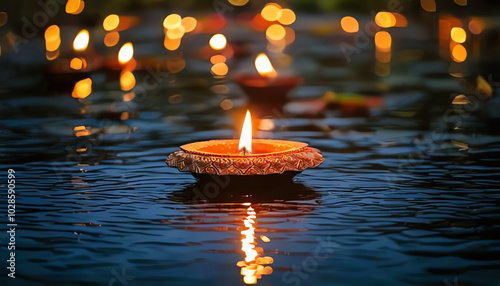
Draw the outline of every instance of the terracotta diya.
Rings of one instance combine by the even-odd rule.
[[[177,168],[181,171],[189,171],[197,179],[204,181],[222,177],[231,184],[260,185],[271,185],[290,181],[296,175],[308,168],[314,168],[320,165],[324,160],[321,152],[305,143],[293,141],[264,139],[252,139],[252,129],[250,112],[247,111],[240,139],[222,140],[215,140],[191,143],[181,146],[179,150],[170,154],[166,161],[169,166]]]
[[[243,90],[247,95],[250,102],[262,104],[262,103],[267,104],[282,105],[288,101],[287,96],[289,92],[302,82],[302,78],[299,76],[286,76],[278,75],[267,56],[263,52],[255,58],[255,67],[259,75],[240,75],[235,77],[235,81]]]

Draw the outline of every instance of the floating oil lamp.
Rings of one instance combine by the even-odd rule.
[[[240,75],[235,78],[236,83],[241,87],[248,97],[249,102],[258,104],[259,108],[259,112],[261,116],[268,115],[269,111],[275,108],[281,109],[283,105],[287,102],[287,94],[299,84],[303,81],[300,76],[286,76],[278,75],[267,56],[263,52],[255,58],[255,65],[258,75]]]
[[[181,146],[179,150],[170,154],[166,161],[170,167],[175,167],[182,171],[189,171],[196,178],[202,181],[209,181],[215,178],[222,177],[231,184],[260,185],[271,185],[290,181],[293,177],[307,168],[313,168],[319,166],[324,160],[320,151],[301,142],[280,140],[262,139],[252,139],[252,128],[250,112],[247,111],[241,134],[240,140],[216,140],[191,143]]]

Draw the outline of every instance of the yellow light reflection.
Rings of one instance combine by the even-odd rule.
[[[180,27],[169,29],[168,28],[166,35],[169,39],[173,39],[173,40],[182,38],[183,37],[185,32],[185,28],[182,26],[178,26]]]
[[[341,26],[344,31],[348,33],[354,33],[358,32],[359,28],[359,24],[357,20],[354,18],[350,16],[346,16],[341,19]]]
[[[90,78],[86,78],[77,82],[74,87],[72,94],[72,97],[77,98],[85,98],[91,94],[92,90],[92,81]]]
[[[268,57],[263,52],[256,57],[255,62],[255,66],[257,71],[261,76],[266,77],[273,78],[277,76],[277,73],[271,63]]]
[[[80,5],[81,0],[68,0],[68,2],[66,4],[65,9],[66,13],[71,14],[75,14],[78,10],[81,4]]]
[[[221,62],[222,63],[217,63],[212,66],[211,71],[212,74],[218,76],[223,76],[227,75],[228,71],[228,67],[225,63]]]
[[[382,51],[388,51],[391,49],[392,39],[390,34],[386,31],[380,31],[375,34],[375,43],[376,47]]]
[[[425,11],[430,12],[436,12],[436,5],[435,0],[421,0],[421,6]]]
[[[463,6],[467,6],[467,0],[454,0],[454,2],[458,5]]]
[[[103,26],[104,30],[109,31],[111,31],[117,28],[120,22],[120,20],[119,16],[115,14],[111,14],[106,17],[103,22]]]
[[[235,6],[243,6],[249,2],[249,0],[228,0],[228,2]]]
[[[212,64],[223,63],[226,61],[226,57],[222,55],[215,55],[210,58],[210,61]]]
[[[407,24],[407,20],[405,16],[399,13],[392,13],[396,20],[395,27],[406,27],[408,23]]]
[[[73,58],[70,62],[70,68],[76,70],[80,70],[86,68],[87,64],[85,60],[86,59],[80,58]]]
[[[174,29],[179,27],[180,25],[181,27],[182,20],[181,16],[177,14],[171,14],[165,18],[163,22],[163,26],[167,29]]]
[[[136,81],[135,77],[131,71],[125,70],[121,72],[120,79],[120,86],[121,90],[125,91],[129,91],[135,87]]]
[[[284,27],[278,24],[274,24],[267,28],[266,33],[266,37],[273,40],[278,41],[284,38],[286,34],[286,31]]]
[[[466,33],[464,29],[459,27],[455,27],[451,29],[450,35],[452,40],[458,43],[464,43],[466,40]]]
[[[73,42],[73,47],[75,51],[84,51],[87,49],[89,42],[89,34],[88,30],[84,29],[78,33]]]
[[[283,9],[282,8],[280,17],[278,19],[279,22],[284,25],[290,25],[294,23],[296,19],[296,16],[294,12],[290,9]]]
[[[122,64],[124,64],[131,60],[133,57],[134,51],[132,43],[128,42],[127,41],[120,49],[118,55],[118,61]]]
[[[210,39],[209,43],[211,47],[215,50],[219,50],[224,49],[227,43],[226,37],[222,34],[216,34]]]
[[[191,17],[186,17],[182,19],[181,23],[185,30],[185,34],[186,33],[192,32],[195,29],[197,25],[197,21],[195,18]]]
[[[119,32],[115,31],[114,31],[106,33],[104,39],[104,44],[108,47],[112,47],[118,44],[120,37]]]
[[[245,255],[244,261],[240,261],[236,264],[240,269],[240,273],[243,277],[243,282],[248,285],[258,284],[256,283],[262,276],[271,274],[273,271],[272,267],[263,265],[273,264],[274,260],[272,257],[260,257],[264,249],[257,247],[257,242],[255,238],[255,227],[257,220],[256,213],[250,203],[244,203],[243,205],[248,207],[246,212],[246,216],[243,221],[244,229],[240,232],[242,236],[242,245],[241,249]]]
[[[451,53],[452,59],[456,62],[460,63],[461,62],[465,61],[467,57],[467,52],[464,46],[460,44],[457,44],[452,48]]]
[[[52,52],[56,51],[59,47],[61,43],[60,34],[60,30],[58,26],[56,25],[50,25],[46,30],[44,35],[45,39],[46,49],[47,51]]]
[[[263,8],[261,12],[261,16],[266,20],[272,22],[272,21],[276,21],[281,17],[282,11],[282,7],[279,5],[275,3],[269,3]]]
[[[384,28],[394,27],[396,24],[396,18],[392,13],[388,12],[380,12],[376,14],[375,19],[376,24],[381,27]]]
[[[181,41],[182,38],[174,39],[170,39],[166,34],[165,36],[164,43],[164,47],[168,50],[172,51],[176,50],[180,47]]]

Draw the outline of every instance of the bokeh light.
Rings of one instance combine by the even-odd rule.
[[[464,46],[460,44],[455,44],[451,51],[451,53],[452,59],[456,62],[460,63],[465,61],[467,57],[467,51]]]
[[[115,31],[114,31],[106,33],[104,39],[104,44],[108,47],[112,47],[118,44],[120,37],[119,32]]]
[[[132,43],[128,42],[127,41],[120,49],[118,55],[118,59],[121,64],[127,63],[129,61],[133,58],[134,51]]]
[[[76,70],[80,70],[86,68],[87,63],[86,63],[85,59],[81,58],[73,58],[70,62],[70,68]]]
[[[77,82],[74,87],[72,94],[72,97],[77,98],[85,98],[89,96],[91,94],[92,90],[92,81],[90,78],[86,78]]]
[[[349,16],[346,16],[342,18],[340,23],[343,30],[348,33],[354,33],[358,32],[359,28],[359,24],[357,20],[353,17]]]
[[[212,74],[218,76],[225,76],[228,72],[228,66],[224,63],[217,63],[213,65],[211,69]]]
[[[120,86],[121,90],[125,91],[129,91],[135,87],[136,81],[135,77],[132,72],[128,70],[125,70],[121,72],[120,79]]]
[[[235,6],[243,6],[249,2],[249,0],[228,0],[229,3]]]
[[[451,29],[450,35],[452,40],[458,43],[464,43],[466,40],[466,33],[464,29],[459,27],[455,27]]]
[[[191,32],[196,28],[197,24],[197,20],[195,18],[191,17],[186,17],[182,19],[181,23],[184,28],[186,34],[187,33]]]
[[[224,49],[227,43],[226,37],[224,35],[220,34],[216,34],[210,39],[209,43],[211,47],[215,50],[219,50]]]
[[[106,17],[103,22],[103,26],[104,30],[109,31],[111,31],[117,28],[120,22],[120,20],[119,16],[115,14],[111,14]]]
[[[396,18],[392,13],[388,12],[378,12],[375,17],[375,21],[377,25],[383,28],[385,28],[394,27],[396,24]]]
[[[281,17],[282,13],[282,7],[279,5],[275,3],[269,3],[262,9],[261,14],[264,19],[271,22],[276,21]]]
[[[88,30],[84,29],[78,33],[73,42],[73,47],[75,51],[84,51],[87,49],[89,42],[89,38],[90,38]]]
[[[386,31],[380,31],[375,34],[375,43],[376,47],[382,51],[387,51],[391,49],[392,39],[390,34]]]
[[[59,47],[61,43],[60,34],[60,28],[56,25],[50,25],[46,30],[44,35],[45,39],[46,50],[50,52],[52,52],[56,51]]]
[[[182,20],[181,16],[177,14],[171,14],[165,18],[163,22],[163,26],[167,29],[174,29],[180,26],[181,26]]]
[[[4,26],[7,23],[8,19],[8,14],[5,12],[0,12],[0,27]]]
[[[436,12],[436,4],[435,0],[421,0],[421,5],[422,9],[423,9],[428,12]]]
[[[278,41],[284,38],[286,34],[286,31],[284,27],[278,24],[274,24],[270,26],[269,26],[266,31],[266,37],[273,40]]]
[[[282,9],[281,11],[281,15],[278,19],[279,22],[284,25],[290,25],[295,22],[296,18],[296,16],[294,12],[290,9]]]

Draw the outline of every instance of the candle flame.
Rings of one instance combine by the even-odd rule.
[[[75,38],[73,43],[73,47],[75,51],[85,51],[88,46],[89,42],[89,34],[88,30],[84,29],[80,31]]]
[[[255,61],[255,65],[256,69],[260,76],[267,77],[273,78],[277,76],[277,73],[273,67],[268,57],[263,53],[261,53],[256,57]]]
[[[118,59],[121,64],[124,64],[131,60],[133,56],[134,52],[133,46],[132,43],[128,42],[127,41],[120,49],[118,55]]]
[[[249,110],[247,110],[240,138],[238,150],[245,150],[248,152],[252,152],[252,128],[251,115]]]

